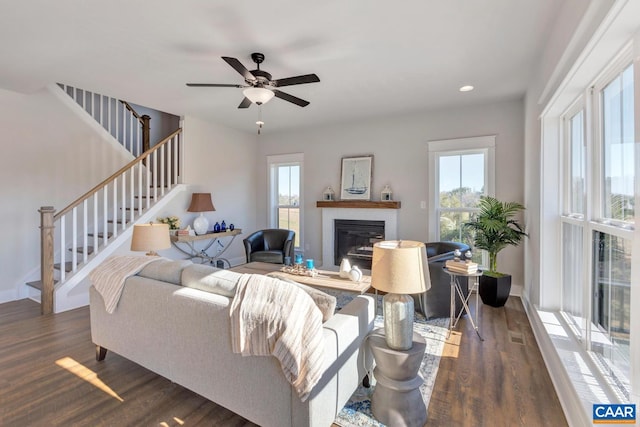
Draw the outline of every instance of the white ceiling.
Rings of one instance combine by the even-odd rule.
[[[243,78],[219,57],[236,57],[250,70],[255,68],[249,54],[260,51],[267,56],[261,68],[271,73],[275,79],[316,72],[322,82],[282,88],[286,92],[311,102],[305,109],[276,98],[262,107],[265,132],[433,109],[522,97],[554,19],[565,0],[408,0],[392,2],[356,0],[331,0],[308,2],[289,0],[254,1],[176,0],[107,0],[41,0],[4,3],[0,17],[0,88],[29,93],[57,81],[179,115],[191,115],[255,133],[258,108],[236,109],[243,97],[239,88],[187,88],[185,82],[243,84]],[[459,86],[473,84],[477,89],[467,93],[458,92]]]

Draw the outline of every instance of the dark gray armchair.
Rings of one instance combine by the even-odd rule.
[[[295,232],[287,229],[267,229],[256,231],[243,240],[245,248],[247,262],[265,262],[283,264],[285,257],[290,257],[293,261]]]
[[[443,270],[446,260],[453,259],[455,249],[459,249],[463,254],[469,249],[468,245],[457,242],[437,242],[425,243],[428,260],[431,283],[431,288],[425,293],[413,295],[415,303],[416,311],[421,312],[427,318],[450,317],[450,276]],[[466,293],[468,289],[468,279],[464,277],[460,277],[460,283],[463,293]],[[456,313],[458,313],[462,307],[462,302],[456,293]]]

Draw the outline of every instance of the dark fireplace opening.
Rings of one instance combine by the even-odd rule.
[[[362,269],[371,269],[371,265],[373,252],[373,243],[384,240],[385,232],[385,221],[353,220],[346,220],[336,219],[334,222],[335,235],[334,236],[334,264],[339,266],[343,258],[349,259],[351,265],[356,265]]]

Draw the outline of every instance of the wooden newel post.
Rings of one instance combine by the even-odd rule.
[[[146,152],[150,147],[150,122],[151,118],[147,115],[143,115],[142,117],[141,115],[142,127],[142,136],[143,148],[143,152]]]
[[[41,216],[41,281],[42,285],[41,296],[41,314],[47,314],[53,313],[54,279],[54,217],[55,209],[50,206],[44,206],[39,209]]]

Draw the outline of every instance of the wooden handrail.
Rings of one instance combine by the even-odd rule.
[[[179,128],[163,140],[143,153],[137,158],[133,160],[106,179],[78,198],[59,212],[54,215],[54,222],[64,215],[72,211],[72,210],[94,194],[99,190],[112,182],[119,176],[134,166],[139,162],[149,157],[154,152],[163,146],[181,132],[182,128]]]
[[[119,100],[125,107],[125,108],[131,112],[133,116],[137,119],[140,124],[142,128],[142,147],[143,152],[148,150],[150,147],[150,122],[151,118],[147,115],[140,116],[127,101]],[[147,164],[144,161],[143,164]]]
[[[141,123],[142,123],[142,119],[140,115],[135,111],[127,101],[121,100],[120,101],[133,115]]]

